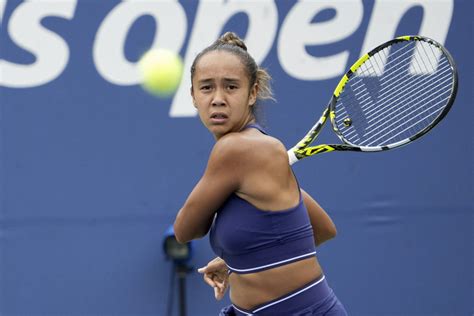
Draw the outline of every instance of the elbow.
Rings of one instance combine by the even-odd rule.
[[[179,213],[173,225],[173,230],[174,236],[177,241],[182,244],[189,242],[192,238],[189,236],[187,236],[186,231],[181,223]]]
[[[184,233],[182,229],[180,229],[179,225],[176,224],[176,221],[173,227],[174,231],[174,236],[177,241],[181,244],[184,244],[192,240],[192,238],[188,236]]]
[[[176,217],[175,221],[173,225],[174,234],[176,239],[179,243],[186,243],[192,241],[190,240],[198,239],[203,237],[207,234],[211,224],[212,224],[212,220],[207,224],[203,224],[198,220],[193,220],[187,216],[183,216],[182,208],[178,213]]]
[[[180,237],[182,236],[178,237],[178,235],[175,235],[175,237],[176,241],[180,244],[185,244],[191,241],[191,239],[187,239]]]
[[[329,240],[335,238],[337,235],[337,231],[336,227],[332,222],[331,225],[328,226],[326,230],[326,236],[325,240]]]
[[[330,230],[329,233],[329,237],[330,235],[329,239],[332,239],[336,237],[337,235],[337,230],[335,226],[333,225]]]
[[[327,227],[322,231],[321,231],[316,234],[315,235],[315,242],[316,246],[318,246],[327,241],[336,237],[337,233],[337,229],[336,229],[335,225],[332,225]]]
[[[174,235],[175,239],[181,244],[186,242],[183,235],[182,236],[180,229],[179,231],[179,227],[176,223],[173,225]]]
[[[185,225],[181,223],[179,215],[178,215],[173,226],[174,234],[175,238],[179,243],[183,244],[192,241],[190,240],[201,238],[206,235],[207,231],[203,233],[195,231],[194,229],[190,227],[186,227]]]

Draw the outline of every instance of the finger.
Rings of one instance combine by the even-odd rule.
[[[217,300],[221,300],[225,295],[226,291],[225,287],[224,289],[220,290],[217,291],[217,296],[215,296]]]
[[[215,259],[213,260],[207,264],[207,267],[210,269],[219,270],[225,267],[226,267],[225,263],[222,259],[218,259],[218,260]]]
[[[206,274],[208,273],[204,274],[203,278],[206,283],[212,287],[215,287],[216,286],[216,282],[214,280],[212,276],[212,274]]]
[[[196,270],[200,273],[205,273],[207,269],[207,267],[202,267]]]
[[[213,287],[213,288],[217,286],[215,282],[210,279],[205,279],[205,281],[209,286]]]
[[[216,285],[220,290],[224,290],[226,286],[225,280],[223,281],[216,281],[214,278],[214,282]]]
[[[221,300],[224,296],[224,292],[218,289],[219,288],[214,288],[214,293],[216,301],[217,300]]]

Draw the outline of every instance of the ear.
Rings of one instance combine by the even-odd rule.
[[[196,109],[197,107],[193,91],[193,87],[191,85],[190,92],[190,93],[192,97],[192,98],[193,105]]]
[[[256,102],[257,100],[258,90],[259,88],[257,83],[255,83],[252,87],[249,93],[249,106],[253,106]]]

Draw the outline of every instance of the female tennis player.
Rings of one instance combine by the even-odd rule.
[[[216,139],[204,174],[192,191],[177,215],[174,225],[175,236],[180,243],[205,236],[210,230],[210,240],[212,248],[218,257],[198,271],[204,274],[205,281],[215,289],[216,298],[221,299],[228,285],[232,304],[221,311],[219,315],[348,315],[328,284],[315,255],[315,246],[335,236],[336,230],[332,221],[325,211],[304,191],[300,188],[290,166],[286,149],[280,141],[268,135],[256,122],[255,111],[258,101],[272,97],[269,81],[270,77],[266,71],[258,67],[242,40],[235,33],[227,33],[196,56],[191,68],[192,94],[193,102],[203,123]]]

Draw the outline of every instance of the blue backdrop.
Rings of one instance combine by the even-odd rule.
[[[343,71],[364,52],[384,41],[399,35],[420,34],[437,39],[450,50],[459,67],[460,83],[457,99],[446,119],[429,134],[410,146],[380,154],[337,153],[306,160],[294,166],[301,184],[327,209],[338,227],[339,236],[321,247],[318,253],[329,282],[352,315],[471,315],[474,311],[473,274],[473,196],[472,75],[473,2],[469,0],[331,1],[113,1],[109,0],[20,1],[0,0],[0,315],[166,315],[172,264],[165,260],[161,247],[163,233],[172,224],[176,213],[202,173],[214,139],[201,125],[190,103],[188,70],[176,95],[166,99],[157,99],[140,89],[136,61],[151,46],[167,47],[180,53],[188,69],[194,55],[224,31],[233,30],[246,39],[251,53],[273,76],[277,102],[265,105],[265,122],[270,132],[290,148],[318,118]],[[230,300],[215,302],[212,291],[196,272],[188,275],[188,307],[194,315],[213,315]],[[213,258],[206,238],[195,242],[195,255],[191,263],[197,268]],[[324,131],[320,141],[336,142],[329,129]]]

